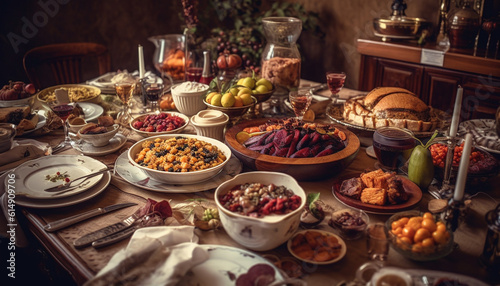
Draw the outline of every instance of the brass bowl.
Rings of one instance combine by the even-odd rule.
[[[217,106],[207,103],[204,98],[203,101],[205,105],[206,105],[208,109],[217,110],[222,112],[229,116],[231,119],[242,116],[243,115],[248,111],[250,107],[254,106],[258,101],[253,95],[252,97],[253,102],[252,104],[246,105],[239,107],[227,107]]]
[[[101,89],[93,86],[82,84],[65,84],[59,85],[54,86],[44,89],[37,94],[37,98],[40,102],[45,103],[49,100],[55,100],[55,90],[59,88],[63,88],[68,90],[71,103],[72,102],[84,102],[100,104],[100,99]],[[81,97],[81,91],[86,91],[86,97]]]
[[[415,38],[421,33],[423,29],[427,28],[429,24],[426,20],[421,18],[416,18],[406,17],[377,18],[373,20],[374,34],[378,36],[386,38],[407,39]]]
[[[261,103],[267,101],[273,94],[276,89],[275,90],[274,85],[272,90],[267,92],[268,93],[264,93],[252,94],[252,96],[253,96],[257,99],[257,103]]]

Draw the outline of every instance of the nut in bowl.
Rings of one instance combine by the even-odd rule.
[[[202,182],[210,179],[218,174],[228,162],[231,156],[231,151],[226,145],[215,139],[196,135],[184,134],[164,134],[146,138],[139,141],[129,148],[128,153],[128,158],[130,163],[145,172],[149,177],[157,181],[169,184],[193,184]]]
[[[157,135],[166,134],[180,133],[188,125],[189,121],[189,117],[183,114],[176,112],[162,112],[160,113],[153,113],[142,115],[133,119],[130,123],[130,128],[139,134],[144,137],[148,137]]]
[[[268,172],[247,172],[236,176],[220,185],[215,192],[215,199],[222,225],[230,237],[238,243],[246,248],[258,251],[264,251],[272,249],[286,242],[294,233],[299,228],[300,216],[306,204],[306,194],[294,178],[284,173]],[[263,199],[256,204],[252,204],[248,197],[256,193]],[[278,199],[272,199],[272,193],[279,193],[284,195]],[[242,203],[232,202],[233,198]],[[249,190],[243,192],[241,188]]]
[[[326,231],[309,229],[311,230],[305,230],[297,233],[288,241],[287,246],[290,253],[298,259],[307,263],[318,264],[330,264],[338,261],[344,257],[346,253],[346,247],[345,243],[341,238],[334,234]]]
[[[452,252],[454,248],[454,243],[453,232],[441,221],[436,218],[429,212],[423,213],[415,211],[406,211],[397,213],[393,215],[387,220],[385,224],[391,247],[402,255],[409,259],[417,261],[431,261],[439,259],[446,256]]]
[[[118,123],[111,126],[104,126],[93,123],[88,123],[81,128],[78,132],[78,137],[96,147],[102,147],[108,145],[110,139],[114,137],[118,131],[119,127]]]

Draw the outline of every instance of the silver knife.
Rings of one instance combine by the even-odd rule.
[[[91,243],[94,248],[99,248],[107,246],[122,240],[131,236],[136,230],[140,228],[140,224],[138,223],[128,228],[113,234],[97,240]]]
[[[96,216],[114,211],[120,209],[132,206],[137,205],[136,203],[125,203],[121,204],[117,204],[91,210],[84,213],[79,214],[66,218],[52,222],[51,222],[44,226],[45,231],[52,232],[59,230],[66,227],[82,221]]]
[[[93,177],[101,174],[109,170],[110,169],[106,167],[96,172],[92,173],[82,176],[70,181],[69,183],[57,185],[58,186],[51,187],[44,190],[46,192],[56,192],[64,190],[68,188],[71,188],[71,184],[79,180],[84,179],[92,178]]]
[[[76,248],[80,248],[88,246],[92,244],[92,242],[121,231],[128,228],[132,226],[134,222],[138,220],[139,216],[134,213],[122,221],[108,226],[95,231],[85,235],[75,240],[73,244]]]

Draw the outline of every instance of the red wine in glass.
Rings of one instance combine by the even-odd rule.
[[[346,77],[345,73],[341,72],[327,72],[326,76],[327,78],[327,83],[331,93],[335,95],[338,94],[343,87],[345,82]]]
[[[151,101],[158,101],[159,98],[163,90],[164,89],[158,86],[151,86],[146,89],[146,95],[148,100]]]
[[[415,139],[410,135],[411,131],[407,130],[403,131],[402,129],[395,127],[378,127],[373,136],[373,146],[375,154],[383,169],[394,170],[404,165],[404,163],[408,160],[412,150],[415,146]]]
[[[51,109],[54,113],[64,121],[66,121],[66,120],[72,112],[74,108],[72,105],[66,104],[60,104],[58,105],[52,106]]]
[[[200,67],[188,67],[187,70],[186,75],[187,81],[199,82],[201,78],[202,74],[202,68]]]

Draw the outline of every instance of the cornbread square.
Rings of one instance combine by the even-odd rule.
[[[368,188],[373,188],[377,187],[375,184],[375,179],[376,177],[383,176],[385,173],[380,169],[370,172],[361,174],[360,177],[365,187],[366,186]]]
[[[372,187],[379,188],[388,189],[389,187],[389,179],[394,175],[390,173],[385,173],[385,174],[378,176],[377,176],[373,178],[374,186]]]
[[[364,188],[362,192],[360,198],[361,202],[369,204],[378,205],[385,205],[387,200],[387,193],[385,189],[379,188]]]

